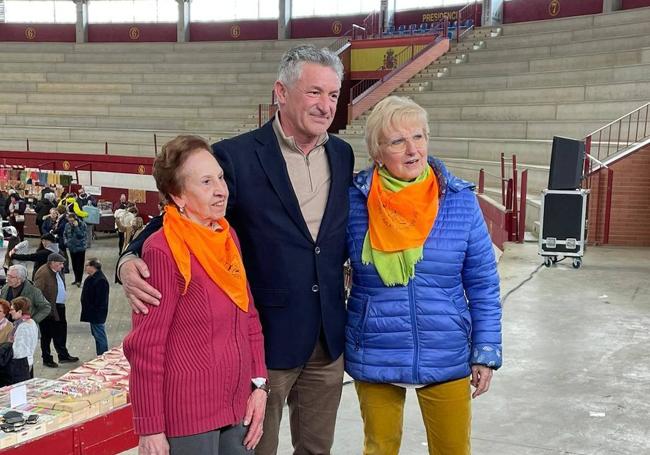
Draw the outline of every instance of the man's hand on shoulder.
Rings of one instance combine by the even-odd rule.
[[[135,313],[140,313],[147,314],[149,310],[148,306],[152,305],[156,306],[160,304],[161,293],[145,281],[149,276],[149,271],[145,262],[141,259],[134,256],[122,264],[119,268],[119,275],[122,282],[124,291],[128,301],[132,309]]]

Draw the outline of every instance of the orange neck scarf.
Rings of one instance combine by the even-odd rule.
[[[233,301],[241,309],[247,313],[249,302],[246,277],[240,253],[232,237],[229,224],[225,218],[219,219],[218,223],[222,229],[216,231],[196,223],[181,215],[174,205],[166,205],[163,221],[163,230],[177,266],[185,281],[184,295],[191,279],[191,269],[190,254],[194,255],[209,276]]]
[[[402,251],[412,248],[422,247],[432,228],[438,211],[438,188],[437,179],[433,170],[429,169],[428,176],[420,182],[415,182],[396,192],[392,192],[384,188],[383,178],[375,167],[367,204],[369,217],[369,239],[372,248],[383,252],[395,252]]]

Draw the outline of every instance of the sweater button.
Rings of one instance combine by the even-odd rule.
[[[314,251],[316,255],[320,254],[321,250],[320,247],[316,246],[314,250]]]
[[[313,285],[311,289],[313,293],[314,292],[315,293],[319,291],[319,286],[317,285]]]

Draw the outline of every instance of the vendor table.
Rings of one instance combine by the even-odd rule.
[[[0,454],[23,455],[45,454],[68,455],[112,455],[138,446],[138,436],[134,434],[132,419],[132,409],[130,404],[126,404],[107,413],[78,424],[66,427],[60,430],[23,443],[0,450]]]

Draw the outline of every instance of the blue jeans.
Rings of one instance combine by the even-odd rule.
[[[97,355],[101,355],[108,350],[108,343],[104,323],[90,323],[91,334],[95,338],[96,348]]]

